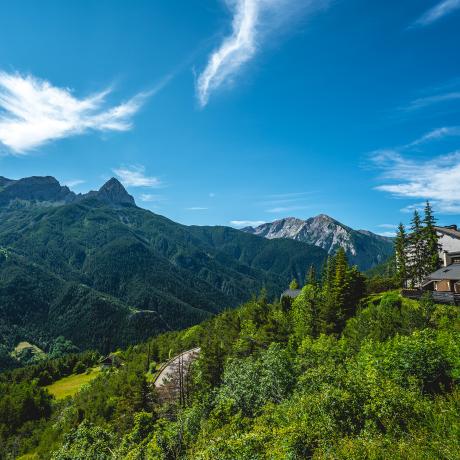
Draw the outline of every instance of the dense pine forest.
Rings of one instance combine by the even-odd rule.
[[[27,341],[52,357],[56,342],[61,335],[78,350],[95,349],[105,354],[117,347],[125,347],[162,332],[185,328],[201,322],[226,308],[235,307],[250,298],[251,294],[265,288],[270,295],[277,295],[293,276],[299,277],[305,266],[313,265],[320,269],[328,253],[317,246],[290,240],[268,240],[227,227],[185,226],[134,205],[133,199],[118,181],[112,179],[97,192],[92,192],[71,203],[61,202],[61,195],[71,193],[53,178],[34,177],[17,180],[0,191],[0,370],[33,361],[28,353],[16,353],[16,359],[11,359],[11,353],[20,342]]]
[[[308,272],[300,295],[294,299],[287,297],[272,301],[264,292],[235,310],[227,311],[181,332],[170,332],[117,352],[123,365],[102,371],[73,397],[56,400],[45,387],[67,375],[85,375],[100,361],[98,353],[72,354],[1,374],[0,415],[1,458],[58,459],[314,459],[456,459],[460,450],[460,394],[457,386],[460,378],[460,313],[457,306],[435,305],[428,295],[418,302],[402,298],[397,290],[371,294],[375,287],[384,285],[385,274],[376,274],[370,281],[348,264],[344,252],[330,258],[320,277],[312,267]],[[180,397],[160,395],[152,382],[159,365],[178,353],[198,346],[202,349],[182,385]]]

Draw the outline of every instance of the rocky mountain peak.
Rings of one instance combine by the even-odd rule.
[[[394,246],[390,239],[368,232],[356,231],[325,214],[320,214],[305,220],[293,217],[289,217],[255,227],[248,227],[241,230],[246,232],[270,239],[281,238],[288,238],[318,246],[324,249],[330,254],[334,254],[339,247],[343,248],[348,256],[351,263],[356,264],[362,269],[367,269],[381,262],[391,255]]]
[[[135,205],[135,201],[133,197],[129,194],[121,183],[115,178],[113,177],[108,181],[101,187],[97,193],[97,198],[103,201],[113,204],[128,204]]]
[[[109,204],[114,205],[126,204],[135,205],[134,199],[116,178],[112,178],[103,185],[99,190],[77,195],[66,186],[62,186],[57,179],[51,176],[34,176],[16,180],[10,179],[0,176],[0,206],[27,206],[31,205],[46,206],[57,206],[90,198]]]

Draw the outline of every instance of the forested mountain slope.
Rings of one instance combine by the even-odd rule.
[[[191,325],[227,307],[232,307],[266,288],[269,297],[278,296],[288,281],[294,277],[302,278],[311,264],[320,269],[327,255],[321,248],[294,241],[269,241],[226,227],[187,227],[138,207],[116,179],[112,179],[98,191],[76,196],[52,178],[31,178],[16,182],[3,178],[0,184],[0,325],[3,343],[9,347],[24,338],[46,348],[56,335],[64,335],[81,348],[94,347],[103,351],[165,331]]]

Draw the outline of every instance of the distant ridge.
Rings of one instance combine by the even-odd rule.
[[[88,198],[93,198],[104,202],[108,204],[119,205],[123,204],[136,205],[134,198],[129,194],[123,186],[116,178],[112,178],[105,183],[98,191],[91,191],[85,194],[76,194],[70,190],[67,186],[62,186],[53,176],[34,176],[16,180],[0,177],[0,206],[7,206],[15,203],[26,202],[30,204],[43,205],[49,206],[65,204],[84,200]]]
[[[256,227],[245,227],[242,231],[270,239],[286,238],[304,242],[323,248],[330,254],[334,254],[340,246],[344,249],[351,263],[356,264],[362,270],[367,270],[383,262],[391,256],[393,251],[393,239],[364,230],[355,230],[324,214],[304,220],[294,217],[290,217],[263,224]]]

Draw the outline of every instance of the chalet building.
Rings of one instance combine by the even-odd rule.
[[[440,261],[442,261],[443,265],[447,266],[445,259],[445,253],[449,254],[457,252],[460,252],[460,232],[458,229],[457,225],[450,225],[448,226],[435,226],[436,233],[438,238],[439,252]],[[419,289],[423,287],[421,284],[417,283],[414,285],[410,285],[407,280],[405,283],[405,288],[412,289]],[[408,256],[410,256],[412,251],[411,245],[407,251]]]
[[[99,362],[101,369],[107,369],[115,367],[117,368],[121,366],[123,364],[122,359],[118,355],[114,353],[110,353],[110,354],[106,356],[101,358]]]
[[[439,256],[442,261],[442,267],[434,272],[428,275],[421,284],[414,289],[403,289],[403,295],[410,298],[420,298],[424,291],[430,291],[434,300],[439,303],[460,304],[460,232],[455,224],[443,227],[437,226],[435,227],[440,248]]]
[[[448,292],[456,294],[460,294],[460,251],[455,252],[445,252],[443,255],[443,267],[432,273],[427,277],[422,285],[422,289],[440,292]]]

